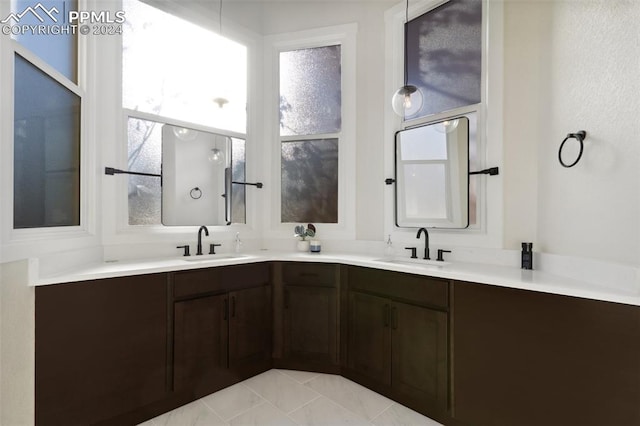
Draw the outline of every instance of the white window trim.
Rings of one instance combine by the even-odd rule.
[[[268,141],[265,156],[269,169],[268,173],[269,179],[264,196],[264,237],[268,239],[293,238],[293,223],[281,223],[281,140],[290,140],[290,137],[280,137],[279,120],[279,53],[284,51],[341,44],[342,104],[342,128],[339,134],[338,185],[338,224],[316,223],[319,239],[334,240],[355,239],[356,154],[355,150],[356,142],[356,46],[357,24],[347,24],[297,32],[288,33],[265,37],[264,52],[265,75],[264,79],[265,95],[265,132]],[[306,135],[295,139],[309,139]],[[314,135],[312,139],[317,139],[323,135]]]
[[[503,6],[502,2],[483,1],[482,42],[482,103],[405,122],[393,112],[391,105],[391,96],[404,82],[404,41],[405,3],[400,3],[388,10],[385,15],[386,38],[385,55],[386,62],[385,85],[389,101],[385,105],[385,134],[391,142],[395,133],[403,128],[425,123],[438,121],[448,117],[476,111],[478,121],[479,167],[502,166],[503,70]],[[469,228],[456,230],[446,229],[429,229],[432,243],[448,247],[456,246],[491,247],[503,247],[503,186],[502,175],[488,177],[482,175],[471,177],[478,180],[478,224]],[[391,235],[394,241],[415,241],[416,228],[399,228],[395,226],[395,186],[390,185],[385,188],[384,202],[385,210],[385,235]],[[428,11],[445,3],[441,0],[421,0],[409,7],[409,21]],[[386,143],[384,153],[384,168],[386,176],[393,176],[395,167],[394,143]]]
[[[3,35],[0,44],[0,90],[6,94],[0,101],[3,113],[0,119],[2,124],[0,155],[1,176],[3,199],[0,205],[1,241],[2,252],[0,259],[7,261],[28,257],[53,251],[70,250],[96,244],[96,182],[93,178],[96,165],[95,156],[94,123],[92,87],[94,83],[94,72],[88,52],[95,51],[93,37],[78,37],[77,75],[78,83],[74,83],[61,73],[12,38]],[[72,226],[13,229],[14,162],[14,70],[16,53],[22,57],[69,90],[81,98],[80,145],[80,225]],[[9,2],[3,2],[0,12],[3,17],[9,13]],[[89,8],[89,3],[81,0],[78,5],[78,9]]]

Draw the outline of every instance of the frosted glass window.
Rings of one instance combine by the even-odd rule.
[[[156,174],[161,174],[162,124],[157,122],[133,118],[129,118],[128,123],[128,171]],[[161,178],[155,177],[128,175],[128,193],[129,225],[150,225],[161,224],[161,204],[162,198]]]
[[[405,187],[405,211],[407,219],[418,219],[426,217],[434,219],[448,219],[447,196],[446,168],[445,164],[406,164],[403,168]]]
[[[416,118],[451,110],[455,108],[481,103],[482,13],[482,0],[452,0],[408,22],[407,47],[407,60],[408,82],[420,88],[423,94],[423,106],[415,115],[405,118]]]
[[[245,46],[136,0],[124,0],[123,5],[126,15],[126,24],[123,30],[123,107],[239,133],[246,133],[247,71],[247,50]]]
[[[80,117],[81,101],[79,97],[19,55],[15,55],[14,138],[14,228],[29,228],[80,225]]]
[[[299,222],[338,223],[338,139],[319,139],[313,140],[286,142],[282,142],[281,163],[282,182],[281,193],[281,222]]]
[[[303,135],[312,135],[336,133],[341,130],[341,45],[328,46],[280,52],[280,136]]]
[[[8,27],[13,38],[73,82],[77,82],[77,36],[72,33],[68,20],[68,11],[77,9],[77,0],[41,0],[37,1],[29,0],[11,0],[11,14],[4,26]],[[33,30],[34,26],[45,30]]]
[[[235,138],[231,138],[231,156],[232,182],[246,182],[246,159],[245,140]],[[246,185],[232,184],[232,191],[231,219],[232,223],[246,223]]]

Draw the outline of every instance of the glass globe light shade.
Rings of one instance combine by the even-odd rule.
[[[447,134],[453,132],[458,126],[459,120],[457,119],[453,119],[455,120],[446,120],[442,122],[436,124],[434,128],[438,132]]]
[[[392,100],[392,106],[395,113],[401,117],[409,117],[414,115],[421,109],[423,102],[423,97],[421,91],[416,86],[410,85],[403,86],[394,93]]]
[[[180,127],[173,127],[173,132],[175,136],[184,141],[192,141],[196,139],[198,135],[198,131],[191,129]]]
[[[216,165],[221,165],[223,164],[225,159],[224,157],[224,153],[220,150],[216,148],[212,148],[209,154],[208,158],[210,162]]]

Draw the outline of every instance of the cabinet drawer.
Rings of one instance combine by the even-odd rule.
[[[234,290],[265,285],[269,284],[269,265],[266,263],[258,263],[254,264],[249,264],[226,266],[211,268],[183,271],[174,273],[174,297],[179,298],[192,296],[205,293],[211,293]]]
[[[420,304],[439,307],[447,309],[449,304],[448,299],[449,282],[447,280],[436,278],[404,273],[357,267],[350,267],[348,275],[349,279],[349,288],[383,295],[398,299]]]
[[[253,264],[234,265],[220,268],[220,279],[224,282],[226,287],[230,291],[268,285],[270,281],[270,267],[268,263],[255,263]]]
[[[315,263],[310,263],[303,262],[299,263],[282,263],[282,274],[284,283],[287,284],[302,286],[312,286],[337,287],[338,266],[333,264]]]
[[[205,293],[217,292],[225,290],[224,284],[220,277],[220,272],[219,268],[208,268],[177,272],[173,274],[174,278],[174,297],[178,298]]]

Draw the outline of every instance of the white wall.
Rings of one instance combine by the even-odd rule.
[[[505,175],[505,247],[518,249],[521,241],[533,241],[537,251],[640,265],[640,77],[640,33],[637,28],[640,17],[640,2],[615,0],[585,1],[511,1],[505,5],[505,111],[504,117]],[[568,132],[588,131],[583,158],[574,168],[562,168],[557,159],[559,145]]]
[[[28,261],[19,261],[4,264],[0,266],[0,343],[0,378],[0,425],[30,425],[34,423],[35,409],[35,288],[28,286],[27,281],[29,265]]]
[[[538,0],[506,0],[504,11],[504,116],[497,118],[503,120],[505,160],[500,169],[504,185],[504,248],[518,250],[520,241],[533,241],[536,251],[640,265],[640,140],[640,78],[640,32],[636,30],[640,17],[640,2],[631,0],[556,1]],[[304,0],[299,2],[268,0],[258,1],[226,1],[223,5],[223,22],[233,21],[259,34],[269,35],[354,22],[358,24],[357,54],[356,239],[383,241],[384,223],[384,146],[393,142],[384,131],[384,110],[391,94],[385,92],[385,11],[401,2],[393,0],[337,1]],[[117,86],[119,69],[118,48],[111,40],[96,40],[101,65],[92,80],[97,83],[95,142],[97,148],[95,178],[97,199],[94,207],[97,211],[95,235],[83,241],[62,240],[10,245],[4,234],[0,252],[4,261],[50,252],[104,244],[127,244],[129,239],[116,239],[114,204],[122,200],[114,177],[105,177],[102,171],[105,165],[118,165],[118,156],[114,146],[123,137],[115,122],[119,121]],[[566,134],[581,129],[588,131],[583,159],[575,168],[563,169],[557,161],[557,148]],[[217,1],[183,2],[176,10],[195,4],[197,13],[210,24],[217,18]],[[187,233],[143,240],[150,243],[165,241],[169,251],[174,239],[192,238],[190,229]],[[2,139],[2,152],[7,153],[10,139]],[[9,183],[6,172],[1,183],[3,188]]]

